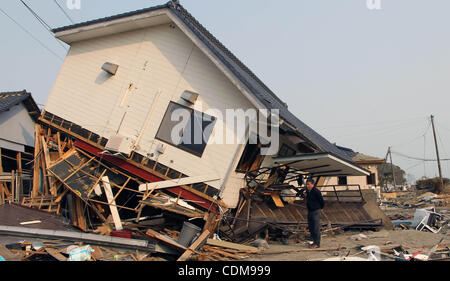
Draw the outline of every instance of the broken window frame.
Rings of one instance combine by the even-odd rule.
[[[213,122],[212,128],[213,128],[217,119],[214,117],[178,103],[170,101],[160,125],[156,134],[155,139],[163,142],[182,150],[194,155],[198,157],[202,157],[213,131],[204,130],[209,127]],[[183,136],[180,143],[178,144],[173,143],[171,139],[163,136],[163,130],[170,131],[172,130],[174,126],[178,125],[180,121],[173,121],[171,120],[169,112],[180,108],[190,111],[190,117],[189,121],[187,125],[183,131],[183,135],[185,135],[185,131],[190,127],[191,131],[189,135],[192,143],[195,137],[192,133],[195,132],[194,126],[199,125],[194,121],[202,120],[202,144],[193,144],[195,143],[187,144],[183,144]],[[171,128],[164,128],[165,125],[171,125]],[[173,108],[174,106],[179,108]]]
[[[246,173],[254,170],[259,169],[263,161],[264,157],[265,156],[261,155],[261,150],[262,146],[258,139],[258,144],[250,144],[250,139],[245,146],[245,147],[237,166],[236,167],[235,172],[240,173]]]

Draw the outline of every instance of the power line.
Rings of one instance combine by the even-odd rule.
[[[347,125],[339,126],[323,127],[318,129],[335,129],[342,128],[361,127],[366,127],[374,125],[386,124],[387,123],[393,125],[391,124],[401,123],[405,123],[421,119],[423,119],[423,117],[417,117],[413,118],[397,120],[383,121],[377,122],[363,123]]]
[[[444,142],[443,142],[440,134],[436,132],[437,135],[440,142],[441,146],[442,147],[445,154],[448,155],[447,151],[444,145]],[[448,168],[449,168],[448,164],[447,167]]]
[[[414,164],[414,165],[405,169],[405,171],[407,171],[416,167],[422,164],[423,163],[417,163],[419,164]]]
[[[399,152],[393,151],[391,152],[399,156],[410,159],[414,160],[430,162],[435,161],[437,161],[437,159],[428,159],[417,157],[407,155]],[[450,161],[450,157],[449,159],[439,159],[442,161]]]
[[[51,27],[30,7],[22,0],[19,1],[29,10],[29,11],[41,24],[45,28],[50,31],[51,31]]]
[[[418,136],[410,141],[404,143],[391,146],[392,147],[403,146],[411,144],[417,140],[421,138],[426,136],[431,127],[431,121],[427,118],[428,121],[424,131]]]
[[[441,129],[446,129],[444,130],[450,131],[450,129],[443,126],[442,126],[441,122],[437,121],[434,123],[438,124]]]
[[[26,33],[42,46],[44,48],[56,57],[62,61],[64,59],[48,47],[41,41],[37,38],[30,32],[24,27],[18,23],[15,19],[8,15],[4,10],[0,8],[0,11],[12,21]]]
[[[75,23],[72,19],[61,6],[57,1],[58,0],[54,0],[55,3],[59,8],[65,15],[69,20],[73,25]]]
[[[426,135],[422,136],[424,137],[424,159],[426,156]],[[427,162],[423,161],[424,169],[424,175],[426,178],[426,163]]]
[[[394,134],[399,134],[399,131],[402,130],[408,129],[410,128],[404,125],[397,124],[397,125],[387,127],[374,130],[366,131],[358,133],[352,133],[339,136],[334,139],[340,140],[345,139],[351,137],[363,137],[378,136],[378,137],[391,135]],[[409,126],[414,125],[413,123]]]
[[[28,9],[28,10],[39,22],[52,36],[58,43],[61,47],[63,47],[66,51],[68,50],[59,40],[54,37],[53,36],[52,29],[37,13],[29,6],[22,0],[19,1]]]

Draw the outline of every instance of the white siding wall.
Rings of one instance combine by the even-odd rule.
[[[199,49],[178,29],[166,24],[159,26],[73,43],[61,69],[47,102],[45,110],[77,124],[107,138],[117,130],[125,111],[127,112],[120,130],[121,134],[137,136],[142,129],[156,95],[160,89],[161,95],[151,114],[150,125],[143,135],[140,154],[153,153],[158,141],[154,139],[164,114],[170,101],[179,102],[181,95],[186,89],[200,94],[199,100],[203,105],[203,111],[213,108],[223,111],[228,108],[250,108],[251,104],[241,93]],[[223,177],[232,161],[236,150],[240,147],[235,144],[209,144],[201,158],[166,144],[165,153],[160,156],[158,161],[191,176],[215,173]],[[108,78],[100,68],[105,61],[120,65],[117,74]],[[134,86],[126,101],[126,106],[121,109],[120,105],[131,82]],[[218,188],[220,180],[210,184]]]
[[[0,113],[0,139],[6,140],[13,143],[23,145],[34,147],[34,138],[35,124],[25,107],[24,107],[22,103],[14,106],[7,111]],[[9,148],[13,149],[14,145]]]

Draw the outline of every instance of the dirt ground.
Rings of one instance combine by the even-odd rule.
[[[252,256],[245,260],[250,261],[319,261],[338,256],[357,256],[363,258],[369,257],[366,253],[361,253],[361,249],[351,249],[360,246],[376,245],[382,248],[401,245],[411,254],[424,250],[425,253],[439,242],[444,235],[445,237],[443,244],[450,245],[450,235],[429,233],[413,230],[393,230],[391,231],[383,230],[378,232],[346,232],[335,235],[322,235],[321,250],[310,250],[306,242],[297,244],[284,245],[277,243],[269,243],[269,248],[260,254]],[[360,233],[368,237],[359,241],[350,238]],[[286,253],[278,253],[282,251],[286,251]],[[336,250],[341,247],[341,250]]]

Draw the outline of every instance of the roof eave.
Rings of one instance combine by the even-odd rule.
[[[70,26],[52,30],[56,38],[68,44],[75,42],[113,34],[154,26],[162,24],[169,23],[170,19],[167,15],[170,11],[166,6],[162,6],[156,9],[144,10],[140,12],[124,14],[117,16]]]

